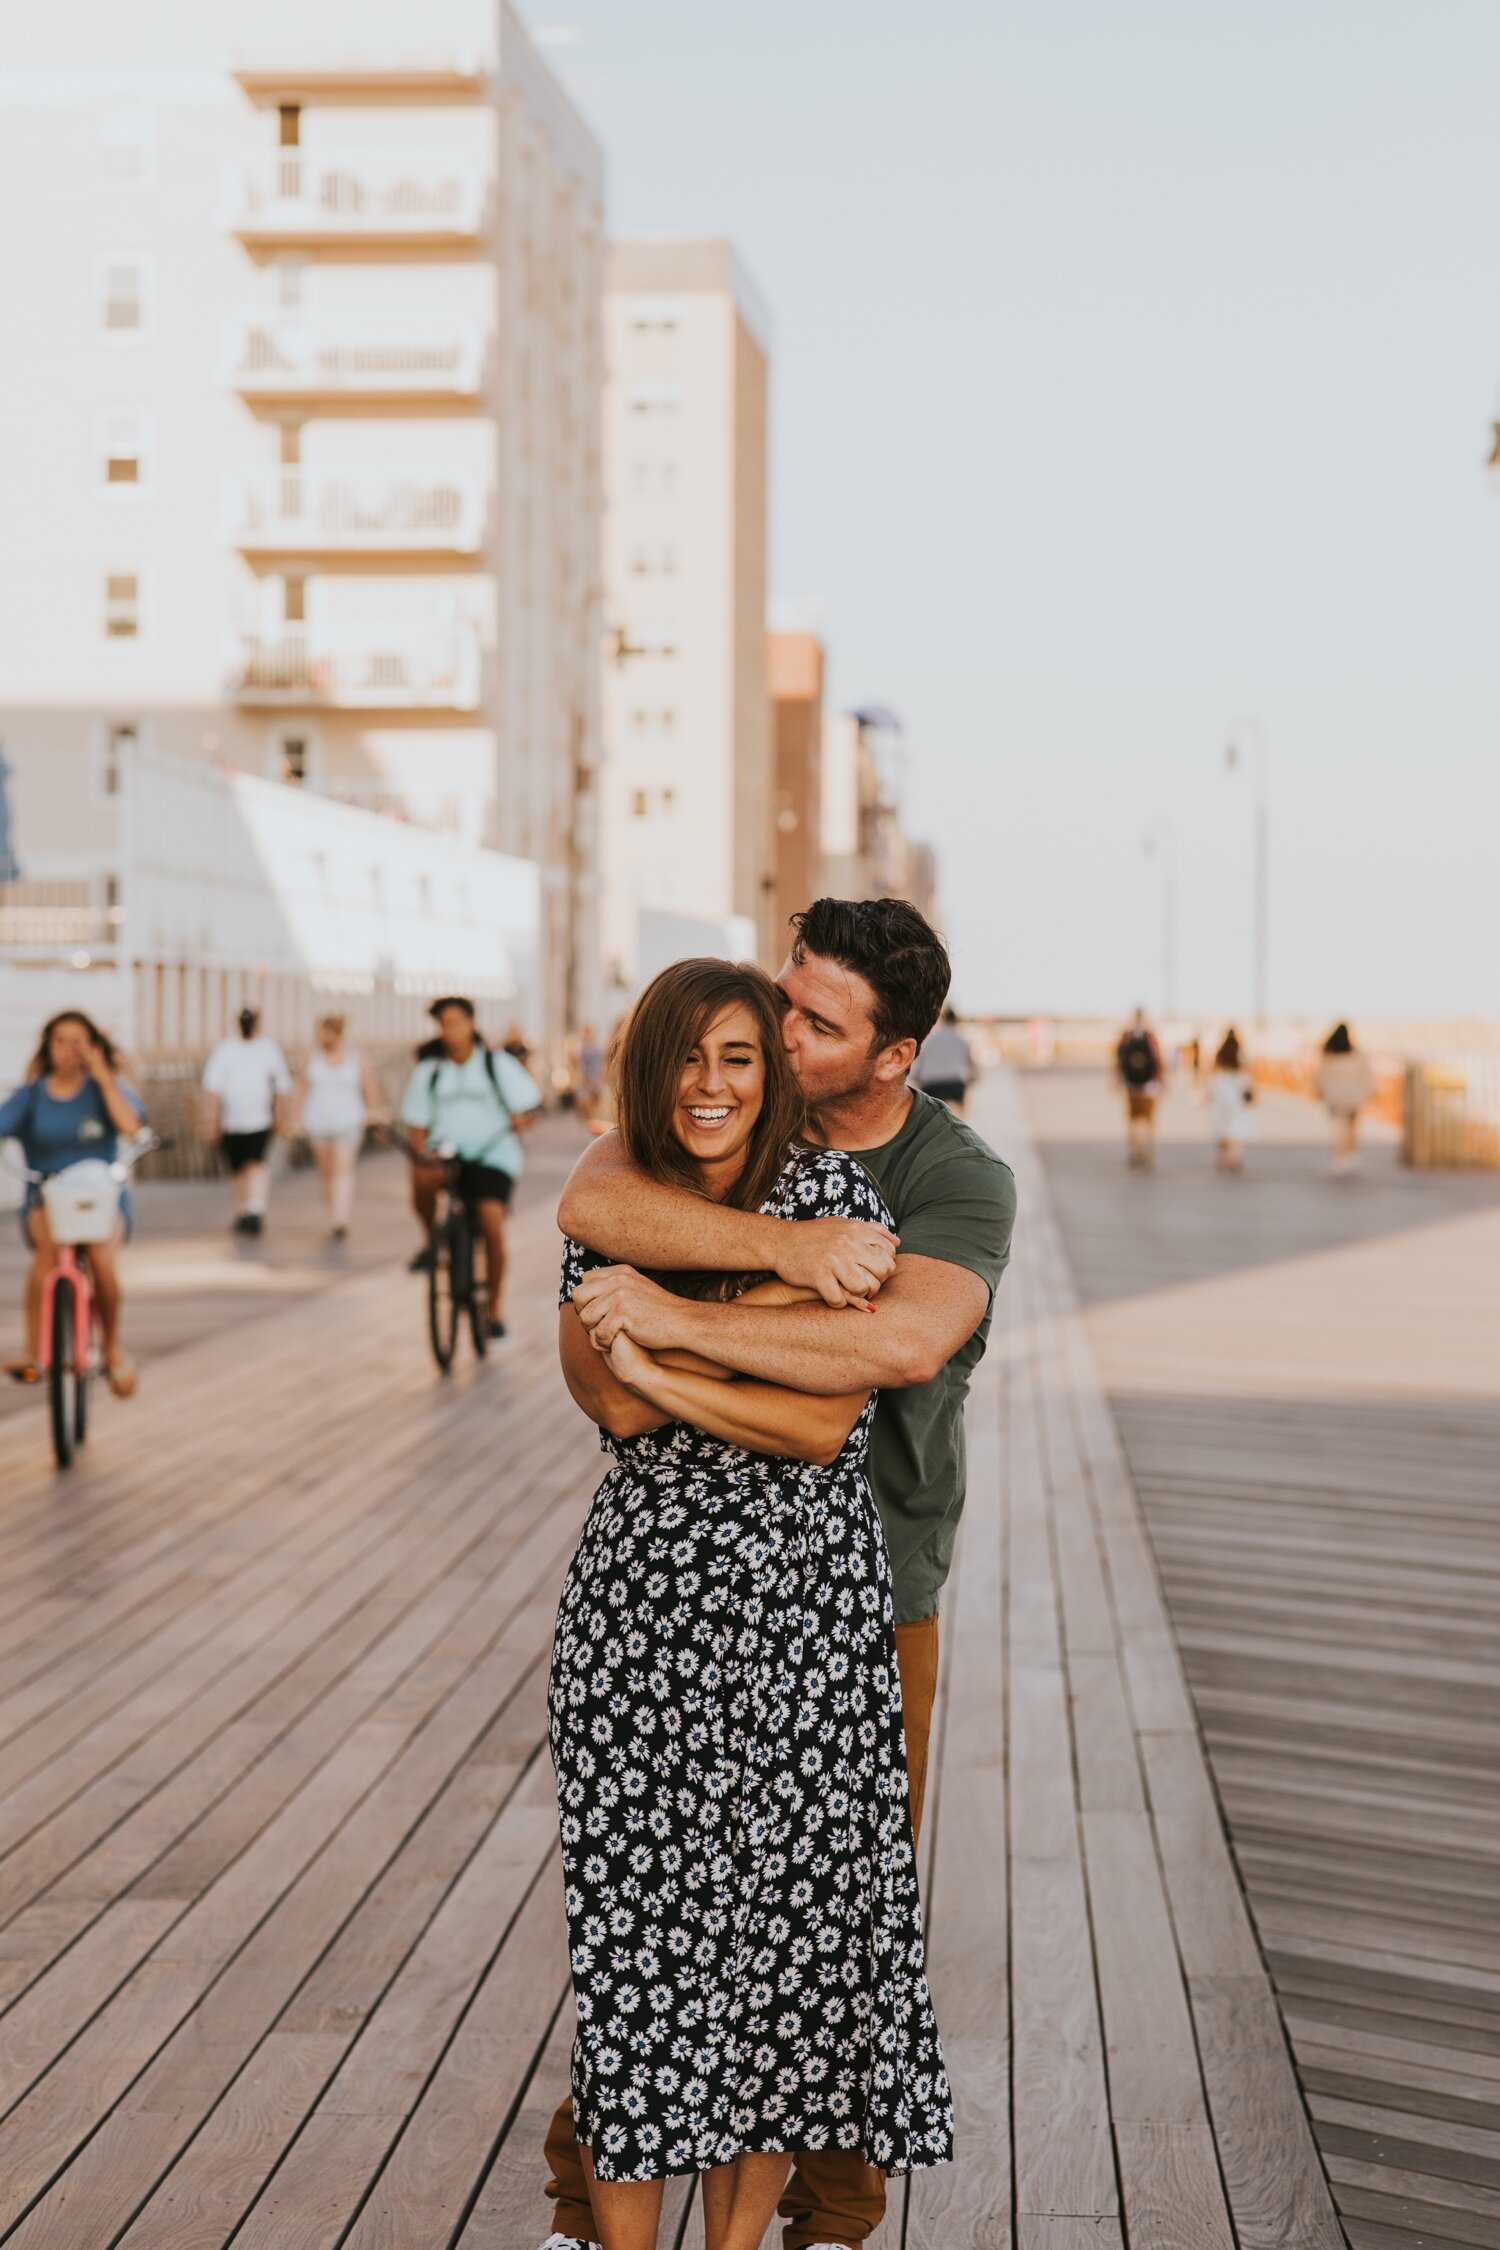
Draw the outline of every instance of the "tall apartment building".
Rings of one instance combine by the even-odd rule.
[[[540,1037],[597,1010],[592,773],[599,756],[602,155],[504,0],[134,0],[76,0],[8,24],[0,81],[0,194],[11,217],[0,253],[9,342],[0,369],[5,506],[0,513],[0,735],[24,756],[91,743],[102,777],[118,744],[222,762],[416,821],[540,866],[543,928]]]
[[[775,845],[772,950],[783,951],[789,941],[789,919],[823,890],[822,817],[822,741],[824,726],[824,649],[816,634],[804,631],[781,631],[768,634],[768,677],[773,717],[775,766],[773,811]]]
[[[823,728],[821,768],[821,842],[824,882],[830,893],[858,899],[899,896],[910,900],[931,920],[937,921],[937,862],[932,847],[907,836],[902,814],[904,735],[899,719],[881,707],[835,714]]]
[[[609,245],[605,299],[605,603],[613,655],[605,674],[604,953],[615,1009],[666,956],[696,949],[774,953],[774,762],[765,657],[768,320],[732,246],[717,241],[637,241]]]

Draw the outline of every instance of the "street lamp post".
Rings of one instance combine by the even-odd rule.
[[[1161,897],[1161,941],[1162,1009],[1164,1020],[1174,1019],[1177,1012],[1176,976],[1176,890],[1175,829],[1169,820],[1158,821],[1143,840],[1143,851],[1148,858],[1160,855],[1162,876]]]
[[[1269,1016],[1269,809],[1270,779],[1269,750],[1264,730],[1258,721],[1250,717],[1237,722],[1226,745],[1226,768],[1231,774],[1239,769],[1243,743],[1248,743],[1254,764],[1256,790],[1254,816],[1255,855],[1254,860],[1254,1010],[1257,1026],[1264,1030]]]

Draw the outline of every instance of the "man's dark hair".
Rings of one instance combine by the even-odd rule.
[[[935,1024],[949,988],[952,966],[944,943],[915,905],[898,897],[858,901],[824,897],[791,918],[794,935],[791,958],[800,964],[809,954],[834,961],[862,977],[875,995],[874,1018],[877,1050],[909,1037],[920,1046]]]
[[[434,1000],[430,1005],[427,1012],[433,1020],[438,1020],[446,1009],[455,1007],[464,1012],[472,1022],[476,1015],[475,1005],[471,999],[458,995],[447,995]]]

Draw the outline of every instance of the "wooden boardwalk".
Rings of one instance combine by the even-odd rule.
[[[1116,1111],[1099,1078],[1029,1079],[1025,1099],[1089,1311],[1087,1322],[1145,1510],[1217,1786],[1349,2240],[1359,2250],[1500,2244],[1500,1178],[1403,1173],[1388,1142],[1376,1142],[1359,1181],[1330,1181],[1317,1112],[1273,1102],[1243,1181],[1211,1175],[1202,1113],[1182,1094],[1167,1105],[1168,1140],[1155,1178],[1125,1174]]]
[[[556,1590],[601,1463],[554,1370],[556,1137],[517,1222],[517,1334],[497,1361],[443,1385],[425,1360],[416,1287],[388,1265],[203,1336],[150,1366],[138,1401],[102,1412],[88,1460],[63,1484],[47,1468],[41,1413],[8,1418],[0,1443],[0,2241],[29,2250],[529,2250],[545,2233],[540,2136],[566,2079],[570,2019],[543,1695]],[[933,1981],[962,2114],[960,2161],[896,2188],[881,2250],[1324,2250],[1342,2240],[1222,1828],[1134,1490],[1100,1387],[1012,1088],[998,1084],[981,1121],[1018,1162],[1026,1221],[971,1414],[971,1498],[948,1602],[924,1858]],[[674,2184],[667,2240],[702,2241],[686,2182]]]

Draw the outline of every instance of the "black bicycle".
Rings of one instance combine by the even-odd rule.
[[[489,1349],[489,1269],[487,1241],[462,1190],[462,1161],[450,1145],[414,1147],[408,1139],[403,1144],[412,1163],[441,1173],[439,1202],[427,1262],[427,1311],[429,1340],[440,1371],[448,1373],[454,1362],[461,1327],[466,1317],[476,1353],[482,1359]]]

